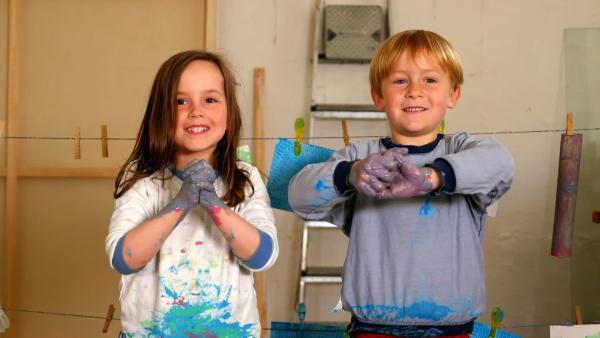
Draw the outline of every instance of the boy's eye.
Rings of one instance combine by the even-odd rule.
[[[403,84],[407,83],[407,80],[403,79],[397,79],[392,83],[399,84]]]
[[[435,83],[437,83],[437,80],[433,78],[429,78],[425,79],[425,82],[430,84]]]
[[[177,105],[184,105],[188,103],[189,102],[185,99],[178,98],[176,101]]]

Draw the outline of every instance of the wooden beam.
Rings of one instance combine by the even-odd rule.
[[[205,14],[205,25],[204,48],[206,51],[215,52],[218,48],[218,18],[219,14],[218,7],[218,0],[205,0],[206,5]]]
[[[254,163],[257,168],[264,171],[264,145],[262,139],[264,138],[263,127],[263,109],[265,78],[265,68],[254,68],[253,95],[253,151]],[[267,310],[266,293],[265,272],[254,273],[255,288],[257,295],[257,302],[261,327],[265,328],[268,327]]]
[[[31,168],[18,168],[16,171],[16,176],[23,178],[115,178],[120,168],[112,168],[108,167],[104,168],[69,168],[33,167]],[[0,177],[7,176],[7,170],[0,168]]]
[[[4,274],[3,306],[7,308],[15,308],[16,282],[16,262],[18,214],[18,183],[17,179],[18,155],[18,142],[14,139],[6,138],[6,180],[4,246]],[[7,113],[6,130],[7,136],[19,135],[19,119],[20,107],[19,103],[20,51],[19,21],[20,17],[20,7],[19,0],[8,0],[8,49],[7,72]],[[3,337],[10,338],[14,337],[17,325],[14,314],[9,312],[7,315],[12,323]]]

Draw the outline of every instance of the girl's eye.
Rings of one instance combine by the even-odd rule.
[[[219,102],[214,98],[210,97],[206,99],[206,102],[209,103],[214,103]]]
[[[184,99],[177,99],[176,101],[177,105],[184,105],[188,103],[188,101]]]

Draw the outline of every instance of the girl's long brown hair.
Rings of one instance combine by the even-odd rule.
[[[191,50],[175,54],[163,63],[157,73],[152,86],[144,116],[137,137],[133,151],[118,173],[115,183],[114,198],[118,198],[131,188],[137,181],[165,169],[168,163],[174,161],[175,148],[174,137],[177,121],[176,116],[177,112],[176,99],[178,85],[181,75],[185,69],[192,61],[201,60],[207,61],[216,65],[223,75],[227,109],[227,117],[226,130],[222,139],[218,142],[214,155],[213,168],[219,172],[227,190],[223,198],[226,204],[232,207],[244,201],[245,197],[244,190],[247,184],[254,190],[247,171],[237,168],[237,150],[239,143],[241,124],[240,110],[236,96],[236,81],[230,66],[226,60],[217,54],[203,51]]]

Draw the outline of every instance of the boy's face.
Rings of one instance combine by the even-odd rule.
[[[451,87],[450,78],[434,58],[424,53],[418,53],[414,60],[409,53],[404,52],[392,66],[387,76],[383,79],[381,87],[382,97],[372,91],[372,97],[376,108],[386,112],[391,131],[391,138],[394,143],[400,144],[423,145],[433,141],[437,136],[439,126],[444,117],[447,108],[454,108],[460,96],[461,91],[460,86],[454,91]]]

